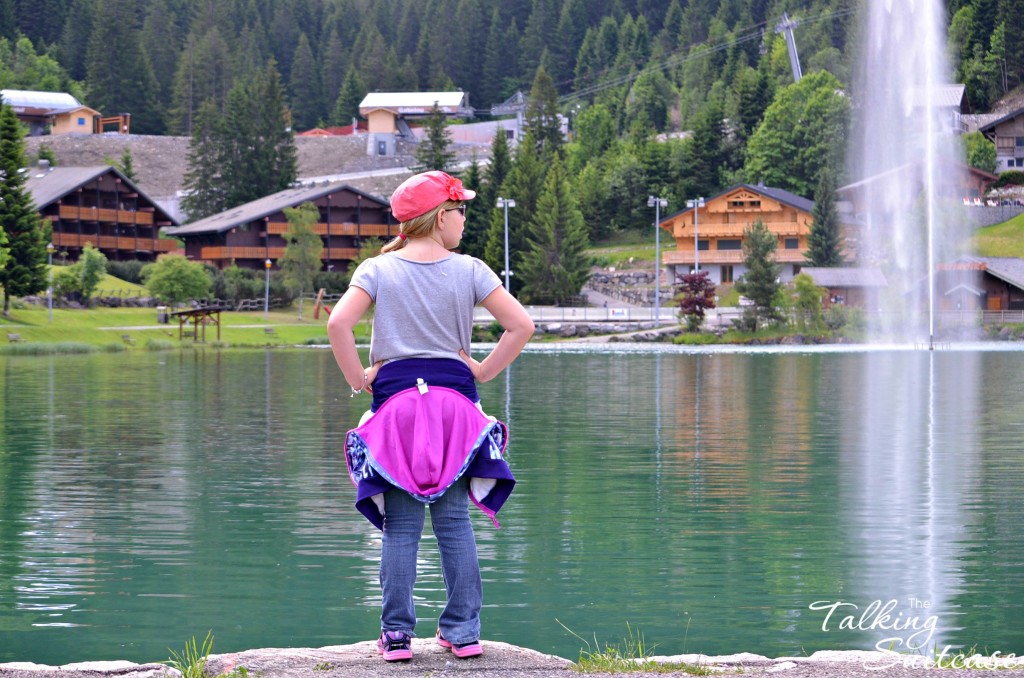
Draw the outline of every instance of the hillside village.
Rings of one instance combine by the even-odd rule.
[[[318,206],[324,274],[343,276],[368,240],[396,234],[386,198],[416,168],[434,167],[459,173],[482,194],[461,248],[502,272],[502,230],[510,240],[513,272],[530,257],[559,258],[535,223],[537,201],[549,166],[559,167],[574,203],[564,208],[578,226],[579,245],[651,240],[651,206],[658,203],[656,236],[667,238],[657,264],[658,278],[618,297],[645,306],[673,303],[673,284],[700,270],[725,298],[745,278],[747,230],[762,222],[773,238],[779,282],[788,284],[807,273],[822,290],[822,306],[865,306],[885,281],[873,270],[859,269],[866,188],[881,177],[849,181],[841,144],[851,123],[850,81],[856,49],[846,38],[857,13],[825,2],[806,2],[801,21],[767,32],[773,10],[759,5],[736,14],[719,4],[718,19],[739,31],[745,20],[760,26],[760,50],[733,34],[714,37],[701,16],[675,1],[586,13],[566,0],[560,30],[578,21],[566,51],[576,66],[573,78],[535,40],[558,33],[539,5],[503,8],[492,16],[492,26],[523,18],[522,58],[539,49],[499,90],[478,81],[479,74],[448,61],[438,66],[473,87],[466,90],[421,72],[418,83],[393,81],[355,58],[336,76],[337,106],[328,116],[320,94],[316,110],[306,110],[313,94],[302,87],[305,44],[289,59],[286,44],[272,46],[278,58],[232,74],[234,88],[182,97],[180,74],[196,77],[188,51],[179,52],[173,90],[159,89],[164,105],[159,111],[100,79],[97,24],[89,48],[89,69],[65,68],[67,91],[46,91],[31,81],[3,92],[30,133],[25,142],[28,184],[63,262],[77,260],[86,245],[95,246],[110,261],[150,261],[174,251],[221,271],[236,266],[254,273],[276,265],[285,250],[286,210],[308,201]],[[941,197],[973,229],[1006,221],[1024,210],[1012,177],[1024,167],[1024,101],[1014,68],[999,88],[970,74],[966,44],[980,40],[980,27],[962,28],[976,2],[961,2],[950,8],[951,35],[964,42],[957,73],[965,81],[944,86],[939,105],[943,128],[967,151],[964,159],[947,158]],[[276,156],[294,155],[294,165],[269,184],[239,187],[238,197],[206,205],[199,195],[246,165],[222,166],[219,145],[254,146],[243,138],[245,110],[275,115],[287,130]],[[974,291],[940,296],[945,308],[1024,312],[1024,280],[1010,263],[991,256],[967,262],[943,261],[946,272],[974,267],[985,281],[969,284],[949,274],[951,288]],[[826,204],[835,203],[833,258],[849,272],[837,276],[812,253],[813,231]],[[580,291],[515,277],[511,285],[534,303],[562,305],[581,303]],[[317,68],[330,69],[334,34],[313,34],[298,5],[290,6],[303,39],[309,38]],[[806,110],[784,108],[822,101],[795,138],[787,139],[785,120],[806,115]],[[341,35],[341,3],[322,1],[310,5]],[[99,4],[99,14],[134,21],[125,4],[112,0]],[[375,18],[360,12],[359,45],[369,50]],[[636,61],[628,68],[597,48],[602,39]],[[708,100],[693,99],[688,86],[698,80],[714,84]],[[668,66],[687,51],[709,71]],[[737,50],[724,59],[702,56],[699,49],[718,44]],[[27,24],[19,46],[54,28]],[[493,203],[511,195],[520,205],[503,213]],[[36,68],[65,69],[36,52]],[[96,84],[84,99],[75,74]],[[227,32],[239,18],[227,14],[217,20]],[[827,172],[836,180],[826,194],[818,184]],[[146,4],[135,10],[141,20],[158,9]],[[621,77],[599,69],[614,61]],[[248,161],[258,176],[266,159]],[[203,145],[207,127],[220,137]],[[421,18],[411,8],[405,19],[412,25]],[[56,55],[70,55],[70,43],[62,43]],[[195,45],[197,59],[210,44]],[[779,152],[799,144],[800,154]],[[1008,17],[1002,4],[994,19]],[[204,110],[194,99],[208,97]]]

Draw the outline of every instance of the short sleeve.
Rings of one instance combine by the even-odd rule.
[[[474,305],[478,305],[490,294],[502,284],[500,278],[494,273],[492,269],[479,259],[473,258],[473,275],[475,295]]]
[[[352,276],[349,284],[363,290],[369,295],[372,300],[376,301],[378,289],[378,280],[379,278],[376,257],[372,257],[363,261],[355,270]]]

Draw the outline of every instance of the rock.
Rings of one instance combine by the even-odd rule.
[[[577,329],[575,325],[565,325],[560,328],[558,332],[559,336],[565,338],[573,337],[577,335]]]

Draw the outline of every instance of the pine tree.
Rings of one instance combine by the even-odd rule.
[[[815,203],[813,211],[813,219],[808,240],[809,246],[805,256],[808,266],[823,267],[838,267],[844,264],[841,249],[838,214],[836,209],[835,182],[829,167],[824,167],[820,173],[818,186],[815,195]]]
[[[418,146],[415,155],[423,170],[433,170],[448,171],[455,161],[455,153],[449,150],[452,142],[448,134],[446,117],[435,102],[426,120],[425,129],[425,136]]]
[[[223,122],[215,126],[213,130],[219,141],[220,170],[224,193],[225,209],[249,202],[285,189],[293,184],[297,175],[297,153],[289,123],[283,87],[275,64],[271,61],[263,71],[253,77],[237,83],[229,94]]]
[[[300,37],[293,59],[290,80],[291,106],[293,125],[297,130],[305,130],[316,127],[322,117],[321,92],[319,81],[318,71],[309,41],[304,32]]]
[[[482,259],[486,240],[486,232],[484,225],[488,223],[490,207],[484,200],[483,189],[483,176],[475,150],[469,166],[461,177],[466,188],[476,191],[476,198],[469,205],[468,219],[460,245],[461,252],[474,257]]]
[[[343,126],[351,124],[353,120],[359,118],[359,105],[366,95],[367,90],[356,68],[351,66],[345,76],[335,103],[331,119],[335,125]]]
[[[40,217],[35,207],[31,194],[25,186],[26,176],[20,169],[26,165],[25,147],[22,129],[13,108],[0,101],[0,197],[0,284],[4,289],[3,315],[10,316],[10,297],[34,294],[47,288],[47,243],[50,239],[50,225]]]
[[[516,207],[508,210],[509,256],[510,266],[514,274],[518,269],[519,261],[527,249],[527,227],[529,215],[536,213],[538,200],[543,188],[547,167],[537,151],[537,145],[528,135],[517,148],[512,168],[499,190],[499,196],[516,200]],[[491,214],[491,220],[488,230],[484,261],[497,273],[501,274],[504,269],[505,248],[504,243],[504,210],[494,209]],[[509,283],[514,294],[523,285],[518,277],[512,277]]]
[[[213,102],[217,111],[223,113],[234,75],[230,55],[230,50],[220,31],[214,27],[201,36],[191,33],[181,54],[174,80],[171,109],[168,114],[168,127],[173,133],[191,135],[197,112],[202,104],[208,100]]]
[[[156,99],[159,89],[147,55],[141,44],[137,6],[134,0],[97,0],[92,34],[89,39],[86,60],[91,105],[106,115],[131,113],[131,132],[142,134],[161,134],[164,129],[163,117]]]
[[[558,112],[558,96],[553,81],[542,65],[537,70],[528,98],[524,122],[526,130],[541,153],[550,155],[559,151],[563,142],[560,118]]]
[[[187,157],[187,168],[184,178],[183,186],[185,194],[181,202],[181,207],[192,222],[227,209],[226,188],[222,175],[222,161],[221,134],[218,128],[221,123],[221,114],[213,101],[207,101],[199,109],[192,132]]]
[[[590,261],[586,253],[588,239],[583,217],[576,204],[562,161],[556,155],[544,183],[544,188],[529,227],[528,249],[518,270],[523,283],[522,296],[527,302],[560,304],[578,295],[589,276]]]
[[[778,280],[781,267],[774,259],[777,246],[777,238],[767,228],[761,220],[757,220],[743,233],[743,246],[745,273],[736,283],[736,291],[753,301],[755,318],[754,329],[757,329],[757,320],[774,321],[781,317],[775,305],[776,296],[780,288]]]

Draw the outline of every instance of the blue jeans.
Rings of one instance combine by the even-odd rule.
[[[448,601],[437,622],[442,634],[449,642],[460,644],[478,640],[480,636],[480,612],[482,605],[482,584],[475,538],[468,510],[468,479],[464,477],[449,488],[437,501],[429,505],[432,525],[440,553],[443,577]],[[399,489],[392,489],[384,494],[385,509],[380,574],[383,602],[381,619],[383,631],[401,631],[414,636],[416,617],[413,597],[418,547],[424,525],[426,505]]]

